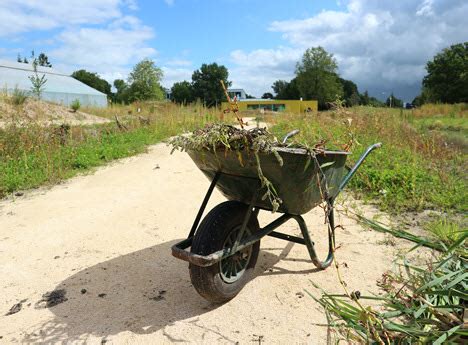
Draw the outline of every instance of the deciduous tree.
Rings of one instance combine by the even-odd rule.
[[[128,92],[129,88],[127,83],[122,79],[118,79],[114,80],[113,85],[116,90],[115,94],[113,94],[113,101],[117,103],[129,103],[128,99],[129,97]]]
[[[147,100],[164,100],[165,94],[160,83],[163,76],[162,70],[155,65],[154,61],[148,59],[144,59],[136,65],[134,67],[128,78],[129,90],[129,102]]]
[[[232,84],[228,79],[229,74],[227,69],[225,66],[214,63],[211,64],[203,64],[199,70],[194,71],[192,78],[192,83],[194,98],[199,99],[208,107],[215,106],[221,102],[226,100],[223,89],[220,84],[221,79],[227,88]]]
[[[39,66],[50,67],[52,67],[52,65],[49,61],[47,55],[41,52],[37,58],[37,62]]]
[[[314,47],[306,50],[301,60],[296,67],[296,76],[298,89],[301,97],[307,100],[312,99],[318,100],[319,108],[325,108],[328,102],[334,101],[338,97],[343,96],[343,89],[338,79],[337,72],[337,63],[332,54],[328,53],[323,47]]]
[[[181,81],[183,82],[178,82],[173,85],[171,89],[172,100],[177,103],[182,104],[186,104],[191,102],[194,100],[193,89],[191,83],[187,81]],[[218,86],[221,87],[221,85]]]
[[[73,72],[71,76],[76,79],[93,88],[105,94],[110,97],[112,96],[111,89],[111,85],[105,80],[99,77],[98,74],[81,69]]]
[[[339,81],[343,89],[343,96],[345,103],[345,105],[349,107],[357,105],[360,103],[360,95],[356,84],[350,80],[342,79],[343,78],[338,78]]]
[[[447,103],[468,102],[468,42],[452,45],[436,55],[432,61],[427,62],[426,69],[428,73],[423,80],[423,86],[426,90],[426,95],[428,95],[430,101]]]
[[[300,94],[299,90],[297,86],[297,79],[295,78],[289,82],[282,80],[278,80],[273,83],[272,88],[276,95],[275,96],[276,99],[291,100],[296,100],[300,98]]]

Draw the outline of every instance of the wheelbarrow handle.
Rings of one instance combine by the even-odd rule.
[[[368,155],[374,150],[382,147],[382,143],[376,143],[374,144],[369,146],[361,156],[355,164],[348,173],[343,179],[338,189],[338,193],[339,193],[344,189],[356,172]]]
[[[298,129],[296,129],[290,132],[285,135],[282,141],[283,144],[285,144],[288,139],[296,135],[300,132]]]

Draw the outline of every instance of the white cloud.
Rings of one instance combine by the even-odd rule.
[[[175,2],[175,0],[164,0],[165,3],[169,6],[173,6]]]
[[[99,24],[117,18],[121,17],[121,6],[126,6],[130,8],[135,8],[135,2],[126,0],[122,2],[121,0],[62,0],[48,1],[26,0],[2,0],[0,3],[0,36],[9,36],[15,34],[31,31],[40,30],[47,30],[67,26],[85,24]]]
[[[258,74],[257,71],[263,66],[261,78],[266,81],[279,79],[288,73],[292,75],[294,68],[293,61],[297,61],[305,49],[316,46],[322,46],[337,58],[341,75],[356,82],[361,90],[368,89],[373,90],[375,94],[390,90],[406,90],[407,97],[413,97],[417,92],[425,72],[424,68],[427,61],[443,48],[455,43],[466,41],[466,18],[468,14],[468,2],[460,0],[426,0],[392,1],[350,0],[343,11],[323,11],[309,18],[271,22],[269,30],[280,33],[290,46],[269,50],[258,49],[250,52],[235,51],[230,55],[235,65],[232,74],[236,84],[255,87],[256,80],[249,76]]]
[[[42,31],[52,29],[58,30],[58,34],[46,36],[35,43],[42,42],[42,47],[50,45],[54,48],[48,48],[47,53],[56,69],[68,73],[81,68],[101,74],[105,79],[111,82],[117,78],[125,79],[132,66],[140,60],[147,57],[153,58],[157,55],[157,51],[146,43],[155,36],[152,28],[142,24],[138,18],[132,15],[125,15],[124,13],[138,8],[136,0],[62,0],[54,1],[16,0],[0,0],[0,36],[6,35],[10,41],[14,38],[24,41],[18,34],[34,31]]]
[[[299,59],[301,55],[301,51],[291,48],[281,47],[277,49],[259,49],[248,53],[241,50],[236,50],[230,53],[230,59],[234,66],[228,70],[230,74],[229,79],[233,81],[233,87],[245,88],[246,92],[255,96],[259,97],[265,92],[272,92],[271,86],[274,81],[280,79],[289,80],[293,77],[296,63]]]
[[[192,69],[177,67],[163,66],[162,69],[164,74],[163,78],[162,85],[170,88],[175,82],[179,82],[184,80],[191,81],[192,73],[193,75],[193,71]]]
[[[50,56],[69,65],[86,67],[93,71],[101,73],[107,73],[121,69],[142,59],[148,57],[153,57],[157,54],[156,50],[146,45],[146,41],[153,38],[154,34],[152,29],[141,24],[137,18],[126,16],[112,22],[106,27],[102,28],[86,27],[68,29],[59,34],[57,39],[60,43],[59,48],[55,49],[50,52]]]

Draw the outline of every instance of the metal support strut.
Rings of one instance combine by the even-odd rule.
[[[259,209],[254,207],[255,202],[258,195],[258,190],[253,196],[246,214],[240,231],[233,247],[223,249],[208,255],[201,255],[192,253],[187,250],[192,244],[193,238],[202,216],[216,184],[221,174],[219,171],[215,175],[198,212],[187,239],[175,244],[172,248],[172,255],[195,265],[205,267],[210,266],[230,256],[243,249],[252,245],[267,235],[305,245],[307,248],[311,259],[315,266],[323,270],[330,265],[333,260],[333,249],[334,233],[329,228],[329,252],[325,261],[320,261],[318,258],[314,248],[314,244],[310,237],[307,226],[304,220],[300,215],[284,214],[279,217],[255,233],[242,240],[248,221],[252,216],[257,217]],[[291,219],[296,220],[301,230],[302,238],[273,231]],[[330,211],[329,218],[329,226],[332,230],[334,226],[333,210]]]

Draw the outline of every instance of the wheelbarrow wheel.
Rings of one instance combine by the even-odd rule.
[[[222,303],[234,298],[251,278],[259,254],[260,240],[256,243],[211,266],[202,267],[190,264],[189,269],[192,284],[200,295],[211,302]],[[228,201],[218,205],[207,214],[200,225],[194,237],[191,249],[192,254],[208,255],[221,249],[231,247],[234,243],[241,228],[248,206],[240,202],[234,201]],[[250,217],[243,239],[259,230],[259,223],[255,216]]]

